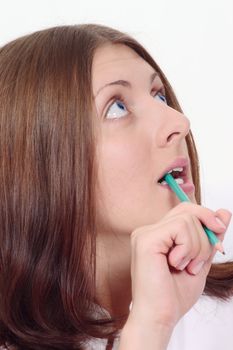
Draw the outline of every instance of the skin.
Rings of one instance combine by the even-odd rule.
[[[163,90],[163,84],[157,75],[152,83],[149,78],[155,70],[131,49],[123,45],[108,44],[96,50],[93,62],[92,74],[98,130],[97,152],[98,168],[97,207],[98,213],[97,262],[97,301],[114,316],[128,315],[130,302],[133,298],[133,307],[126,325],[127,335],[123,337],[123,348],[127,349],[128,334],[138,334],[138,321],[144,319],[144,325],[166,324],[170,332],[179,319],[196,301],[204,288],[205,280],[215,253],[203,231],[200,220],[222,238],[230,219],[230,213],[225,210],[215,212],[197,205],[193,192],[188,194],[193,203],[180,204],[175,195],[157,183],[164,170],[179,156],[189,158],[185,138],[189,131],[189,120],[182,114],[171,108],[161,100],[160,94]],[[131,88],[118,85],[108,86],[99,91],[104,85],[117,80],[125,80],[131,83]],[[126,102],[122,105],[114,103],[113,96],[121,94]],[[205,262],[198,276],[194,269],[201,261]],[[142,343],[145,347],[145,339],[153,339],[155,333],[146,335]],[[169,266],[176,267],[176,273],[171,273]],[[187,290],[193,291],[187,300]],[[187,174],[192,181],[190,167]],[[222,225],[214,219],[217,217],[221,220]],[[171,310],[165,316],[164,310]],[[139,338],[134,349],[140,344]],[[165,345],[157,346],[162,349]],[[160,328],[159,334],[163,334]]]
[[[121,79],[131,82],[132,89],[120,86],[113,86],[104,88],[95,99],[98,116],[101,124],[98,147],[99,153],[99,175],[102,201],[99,205],[103,220],[117,232],[127,234],[139,226],[157,221],[170,209],[179,202],[171,193],[156,183],[162,170],[179,156],[189,157],[184,137],[189,133],[189,120],[182,114],[169,107],[159,99],[157,93],[162,89],[163,85],[158,75],[151,85],[149,77],[154,72],[153,68],[128,47],[121,45],[113,45],[98,49],[95,55],[93,65],[93,89],[95,95],[99,88],[110,82]],[[104,118],[104,114],[109,105],[108,100],[120,91],[126,100],[128,111],[123,112],[116,106],[109,112],[108,119]],[[115,109],[118,119],[110,120]],[[191,199],[195,200],[192,192]],[[125,117],[119,118],[123,113]]]

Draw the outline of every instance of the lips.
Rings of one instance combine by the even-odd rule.
[[[180,186],[183,190],[184,192],[189,193],[193,192],[195,191],[195,187],[193,183],[189,178],[189,162],[188,158],[184,157],[178,157],[178,158],[165,168],[157,180],[157,184],[162,187],[160,188],[166,189],[172,191],[170,187],[163,179],[166,173],[172,172],[172,174],[176,181]],[[179,168],[183,168],[181,172]],[[172,170],[176,169],[173,172]]]
[[[184,157],[179,157],[164,169],[162,173],[160,175],[157,181],[157,182],[161,182],[166,173],[168,173],[172,171],[174,169],[179,168],[183,168],[183,171],[181,172],[179,172],[179,177],[183,179],[185,183],[185,180],[187,180],[187,175],[189,163],[188,159]]]

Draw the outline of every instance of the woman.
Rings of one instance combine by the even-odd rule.
[[[118,349],[166,349],[173,330],[178,321],[191,308],[203,291],[209,295],[227,299],[232,295],[232,263],[210,266],[215,252],[202,228],[201,223],[213,230],[222,241],[232,214],[222,208],[215,212],[199,205],[200,195],[197,154],[187,118],[183,115],[170,85],[158,66],[142,46],[128,35],[103,26],[91,24],[50,28],[18,39],[4,46],[0,51],[0,99],[1,133],[0,141],[1,177],[0,185],[1,205],[0,344],[19,349],[89,349],[99,344],[92,341],[97,338],[108,339],[107,348],[111,348],[115,337],[120,335]],[[160,181],[166,172],[174,169],[192,203],[180,204],[171,191]]]

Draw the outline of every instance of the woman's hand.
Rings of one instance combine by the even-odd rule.
[[[179,320],[193,305],[197,300],[203,291],[206,281],[216,249],[210,244],[207,236],[202,227],[201,223],[213,231],[218,237],[222,241],[231,217],[231,213],[227,210],[221,209],[216,212],[193,203],[181,203],[166,214],[167,215],[156,224],[138,228],[131,234],[131,249],[132,253],[131,264],[132,288],[133,306],[127,321],[125,327],[132,330],[132,325],[140,325],[148,330],[148,326],[152,332],[162,327],[172,331],[174,327]]]

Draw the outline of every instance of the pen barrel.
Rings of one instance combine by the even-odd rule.
[[[177,183],[173,177],[170,173],[167,173],[164,177],[164,178],[167,183],[177,196],[181,202],[190,202],[190,200],[189,198],[179,185]],[[202,225],[203,228],[206,233],[211,244],[214,245],[219,242],[219,241],[215,234],[209,229],[206,226]]]
[[[214,231],[212,231],[206,227],[207,226],[202,225],[204,230],[206,233],[211,244],[214,245],[219,242],[218,238],[216,236],[213,232]]]
[[[180,187],[175,180],[172,175],[168,173],[169,174],[166,174],[164,178],[167,183],[170,187],[175,193],[181,202],[190,202],[190,200],[188,196],[186,194]]]

